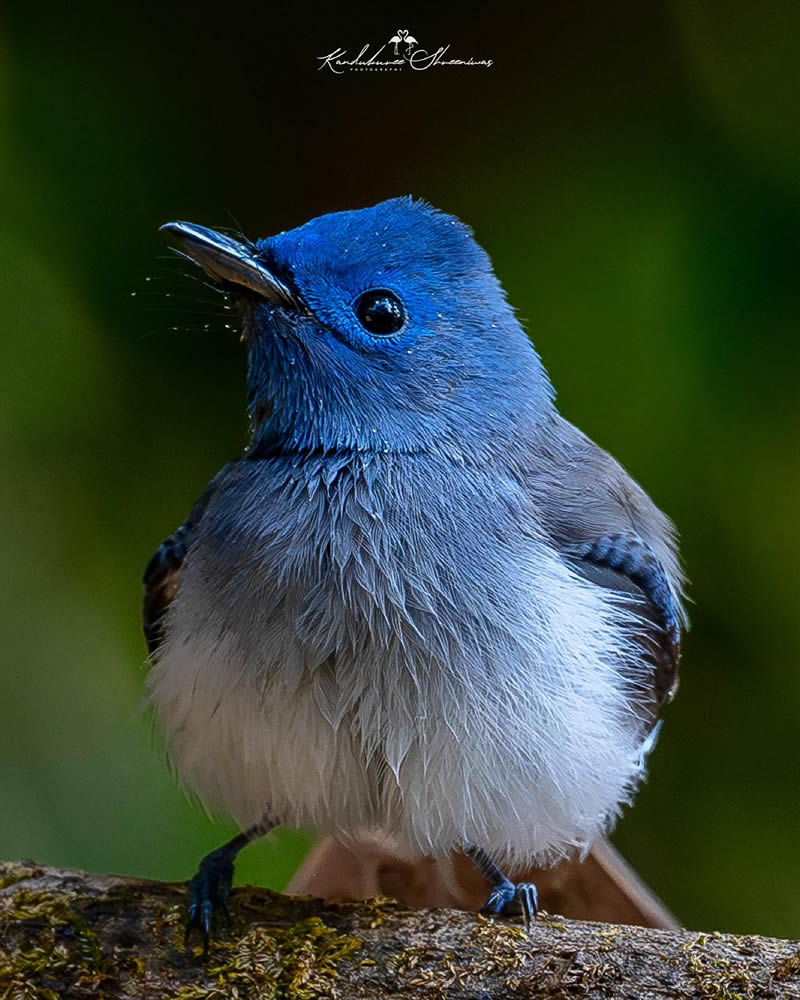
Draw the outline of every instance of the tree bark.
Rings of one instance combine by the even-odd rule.
[[[709,1000],[800,997],[800,948],[797,942],[752,936],[665,930],[573,921],[542,914],[528,933],[518,924],[454,910],[410,909],[385,899],[334,905],[309,898],[292,898],[249,887],[233,890],[231,926],[220,928],[205,961],[198,941],[184,942],[185,886],[48,868],[30,862],[0,863],[0,1000],[47,1000],[99,997],[130,1000],[279,1000],[283,998],[450,998],[454,1000],[508,998],[705,998]]]

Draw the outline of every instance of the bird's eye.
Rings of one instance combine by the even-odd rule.
[[[359,297],[355,304],[355,311],[358,318],[363,327],[372,334],[378,336],[387,336],[398,332],[403,326],[406,320],[406,314],[403,305],[399,299],[393,292],[383,289],[367,291]]]

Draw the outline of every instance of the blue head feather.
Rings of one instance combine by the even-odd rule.
[[[536,352],[519,325],[486,255],[463,223],[421,201],[398,197],[365,209],[323,215],[298,228],[257,242],[258,252],[267,265],[293,292],[303,307],[297,311],[250,297],[243,305],[244,332],[250,346],[249,395],[254,449],[335,451],[435,452],[466,461],[491,453],[503,441],[524,440],[526,425],[534,426],[551,403],[552,389]],[[360,323],[355,307],[360,296],[372,289],[388,289],[401,301],[407,318],[401,330],[389,336],[374,336]]]

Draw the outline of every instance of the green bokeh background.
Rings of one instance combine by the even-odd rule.
[[[618,828],[615,841],[689,926],[799,936],[797,721],[800,715],[799,452],[800,7],[795,3],[542,4],[524,14],[476,5],[418,15],[354,7],[321,15],[200,2],[181,14],[143,3],[118,9],[88,4],[72,15],[47,1],[8,12],[0,23],[0,276],[2,299],[0,428],[2,564],[0,707],[0,855],[179,880],[232,829],[183,799],[159,756],[157,741],[141,708],[144,648],[139,629],[140,573],[156,544],[176,527],[213,473],[245,443],[244,356],[216,299],[167,255],[156,226],[175,217],[267,235],[316,215],[411,191],[471,222],[553,375],[562,411],[620,459],[679,524],[694,600],[680,696],[669,710],[647,786]],[[453,55],[494,58],[492,69],[334,75],[317,70],[317,55],[385,40],[403,22],[426,48],[450,41]],[[303,852],[303,838],[283,835],[244,853],[240,878],[281,887]]]

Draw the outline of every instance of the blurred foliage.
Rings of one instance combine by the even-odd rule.
[[[144,647],[139,631],[140,571],[154,548],[181,520],[210,477],[245,442],[243,355],[215,296],[170,259],[155,229],[172,217],[269,234],[323,212],[412,191],[473,224],[551,371],[563,412],[619,458],[680,525],[694,602],[680,697],[670,709],[647,785],[619,827],[616,842],[689,926],[800,935],[796,753],[800,703],[798,590],[800,465],[798,454],[800,146],[800,8],[796,3],[548,4],[521,14],[467,7],[408,19],[408,27],[426,46],[451,41],[454,54],[492,57],[493,69],[334,76],[316,69],[317,55],[381,40],[397,26],[373,8],[332,9],[320,19],[263,5],[229,12],[201,1],[188,15],[146,3],[72,11],[46,1],[8,13],[0,26],[0,185],[4,328],[0,341],[3,564],[0,760],[0,855],[176,879],[230,832],[183,799],[162,761],[142,704]],[[288,833],[244,854],[239,877],[281,887],[303,851],[304,838]]]

